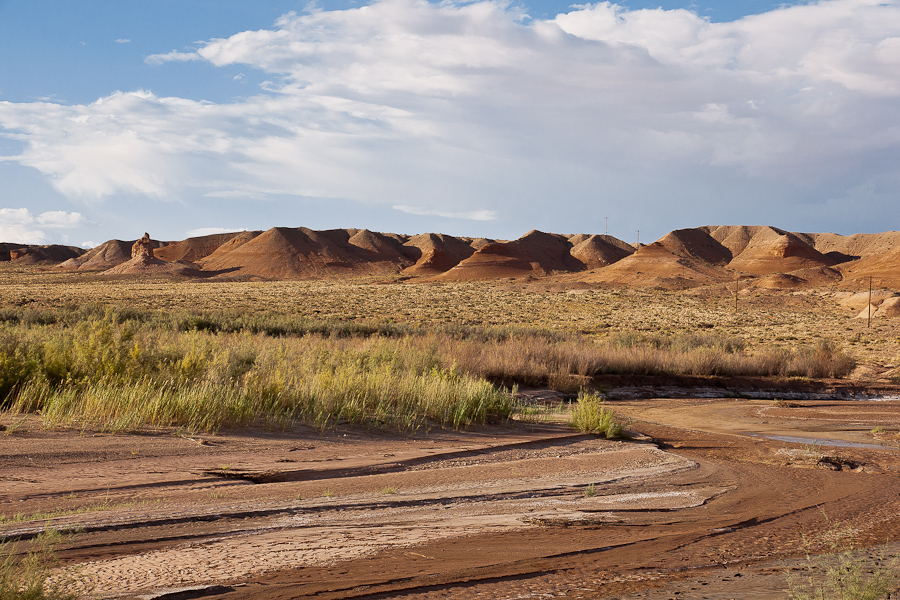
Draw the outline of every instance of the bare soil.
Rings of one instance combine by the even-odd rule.
[[[894,401],[679,399],[615,401],[616,412],[632,421],[633,441],[609,441],[567,429],[563,411],[534,424],[521,422],[463,432],[436,430],[415,437],[349,430],[280,432],[249,430],[193,437],[173,430],[110,435],[84,431],[48,431],[32,416],[0,437],[0,536],[26,540],[48,525],[72,533],[66,536],[58,554],[84,593],[102,597],[333,598],[782,598],[786,585],[784,569],[799,565],[802,535],[814,539],[838,522],[851,525],[861,546],[877,548],[900,538],[900,457],[896,433],[900,426],[900,404]]]

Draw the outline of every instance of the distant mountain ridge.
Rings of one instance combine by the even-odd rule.
[[[65,271],[90,271],[117,275],[165,273],[210,278],[273,280],[329,279],[362,276],[382,276],[424,281],[462,281],[507,278],[550,278],[565,283],[672,289],[724,283],[740,278],[760,288],[798,288],[825,285],[849,286],[870,276],[879,286],[900,286],[900,232],[852,235],[795,233],[768,226],[706,226],[672,231],[649,245],[632,245],[611,236],[585,234],[563,235],[532,230],[514,241],[461,237],[430,233],[411,235],[374,232],[366,229],[339,229],[320,231],[303,228],[274,227],[268,230],[217,234],[170,242],[151,240],[156,261],[132,265],[132,241],[110,240],[89,251],[63,246],[29,246],[0,243],[0,261],[57,263],[56,268]]]

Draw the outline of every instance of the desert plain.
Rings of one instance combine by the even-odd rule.
[[[21,557],[47,527],[60,532],[51,579],[73,594],[97,598],[711,598],[787,598],[826,569],[836,550],[867,572],[893,568],[900,543],[900,319],[877,309],[891,298],[898,263],[876,263],[889,249],[881,246],[868,256],[835,258],[834,250],[796,251],[797,240],[781,233],[758,247],[781,249],[781,267],[729,269],[673,242],[636,248],[595,269],[549,269],[523,259],[525,243],[510,249],[494,241],[469,255],[491,275],[448,277],[429,272],[359,269],[341,277],[238,276],[226,266],[207,277],[154,264],[152,255],[132,255],[134,269],[114,273],[11,261],[0,269],[0,302],[7,350],[42,326],[94,333],[103,323],[135,361],[152,339],[175,352],[182,334],[209,349],[223,343],[263,356],[273,341],[319,336],[315,352],[372,357],[394,340],[428,354],[438,378],[470,377],[485,381],[507,398],[506,412],[493,410],[456,427],[426,415],[404,423],[389,418],[261,419],[201,427],[192,421],[110,426],[112,420],[73,411],[57,417],[46,404],[16,405],[12,388],[0,419],[0,534]],[[671,340],[694,340],[707,362],[720,353],[746,358],[825,352],[843,365],[821,373],[789,367],[766,374],[678,366],[584,367],[585,356],[599,348],[642,353],[652,362]],[[571,426],[570,421],[585,393],[601,397],[625,430],[613,439]],[[556,361],[544,371],[519,364],[484,367],[489,357],[518,349]],[[218,325],[255,315],[263,322],[303,323],[303,331],[228,331]],[[180,323],[177,335],[150,329],[168,317]],[[869,260],[860,278],[839,266]],[[876,305],[869,310],[870,273],[877,273]],[[644,266],[615,267],[644,253]],[[71,312],[88,325],[66,323]]]

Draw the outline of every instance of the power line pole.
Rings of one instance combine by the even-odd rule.
[[[640,230],[637,230],[637,242],[635,242],[639,245],[640,243],[639,238]]]
[[[867,328],[871,327],[872,305],[872,276],[870,276],[869,281],[868,304],[868,309]]]
[[[608,235],[608,221],[609,217],[607,216],[608,217],[604,217],[605,221],[605,235],[609,236]]]

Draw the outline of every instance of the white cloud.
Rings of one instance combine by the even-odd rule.
[[[115,40],[115,42],[121,44],[130,43],[131,41],[130,39],[124,38],[119,38]]]
[[[71,228],[88,222],[80,213],[59,211],[48,211],[34,216],[28,208],[1,208],[0,213],[0,241],[28,244],[43,244],[48,243],[44,228],[62,229]]]
[[[148,55],[145,59],[145,63],[152,65],[160,65],[169,62],[186,62],[202,60],[201,56],[195,52],[169,51],[171,52],[165,53]]]
[[[61,228],[70,228],[86,224],[88,220],[81,214],[76,212],[56,211],[48,211],[37,215],[34,219],[35,222],[46,227]]]
[[[99,245],[99,244],[93,241],[85,241],[80,244],[80,248],[81,247],[85,249],[91,249]]]
[[[683,218],[722,218],[726,210],[757,199],[760,210],[814,204],[816,198],[839,197],[865,183],[893,182],[900,134],[900,2],[896,0],[827,0],[780,9],[728,23],[713,23],[686,10],[628,10],[606,2],[576,8],[551,20],[529,20],[503,2],[430,3],[419,0],[385,0],[357,9],[284,15],[271,30],[247,31],[198,44],[196,51],[148,55],[148,64],[203,60],[214,66],[242,65],[263,71],[269,77],[257,96],[222,104],[159,96],[146,92],[116,92],[87,105],[0,102],[0,125],[26,149],[5,159],[38,169],[62,194],[92,202],[125,194],[164,199],[300,196],[356,200],[419,215],[469,219],[561,219],[570,212],[573,231],[584,220],[576,215],[601,203],[624,206],[621,211],[662,219],[678,208]],[[413,207],[419,197],[446,211]]]
[[[208,227],[206,228],[199,228],[190,230],[185,233],[185,237],[198,237],[216,234],[240,232],[247,230],[244,228],[228,228]]]
[[[456,211],[446,211],[426,209],[418,207],[403,205],[396,205],[392,207],[399,211],[419,216],[436,216],[444,218],[469,220],[478,221],[492,221],[498,219],[498,212],[490,210],[481,210],[460,212]]]

